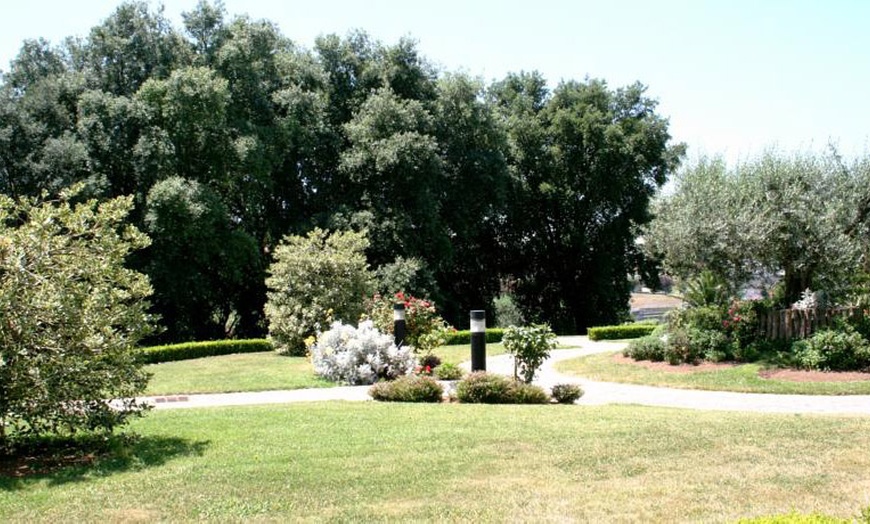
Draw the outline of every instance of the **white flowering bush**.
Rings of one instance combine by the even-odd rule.
[[[320,376],[329,380],[353,385],[374,383],[379,379],[394,379],[412,372],[416,364],[415,355],[410,347],[397,348],[391,335],[381,333],[376,329],[371,321],[363,321],[356,327],[335,322],[328,331],[320,333],[311,349],[312,362],[316,373]]]

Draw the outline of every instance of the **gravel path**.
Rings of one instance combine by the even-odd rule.
[[[560,337],[560,344],[574,348],[553,351],[549,360],[543,365],[536,378],[536,384],[546,387],[559,383],[576,383],[583,387],[585,394],[577,403],[583,405],[628,404],[710,410],[774,413],[839,414],[870,415],[870,395],[840,396],[778,395],[690,390],[601,382],[560,374],[553,368],[556,362],[581,356],[622,349],[624,343],[590,341],[585,337]],[[267,404],[332,400],[361,401],[370,400],[367,386],[220,394],[186,395],[146,398],[157,409],[170,409],[238,405]],[[509,354],[487,358],[487,371],[508,375],[513,374],[513,360]],[[471,364],[465,363],[466,370]]]

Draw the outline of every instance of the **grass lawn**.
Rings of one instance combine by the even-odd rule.
[[[155,364],[145,367],[152,375],[146,394],[155,395],[232,392],[278,390],[325,387],[331,387],[337,384],[319,378],[314,374],[308,358],[283,356],[270,352],[237,354]],[[441,346],[433,352],[445,362],[459,363],[470,360],[470,346]],[[503,344],[487,344],[487,355],[492,356],[504,353]]]
[[[762,368],[762,364],[746,364],[713,370],[701,370],[693,372],[678,372],[646,368],[639,365],[615,361],[613,357],[614,353],[602,353],[561,362],[556,365],[557,370],[564,373],[577,375],[595,380],[690,389],[763,393],[833,395],[870,394],[870,381],[844,382],[798,382],[760,378],[758,373]]]
[[[278,390],[325,387],[332,387],[334,383],[318,378],[314,373],[311,365],[307,358],[282,356],[272,352],[237,354],[163,363],[146,366],[146,370],[153,373],[147,391],[147,395],[161,395],[181,393],[205,393]]]
[[[433,350],[433,354],[437,355],[443,362],[447,362],[457,364],[471,360],[471,352],[470,345],[454,345],[452,346],[441,346]],[[493,344],[491,343],[486,345],[486,355],[489,357],[504,354],[505,349],[502,343]]]
[[[739,517],[816,511],[848,519],[870,503],[870,418],[741,414],[635,407],[433,405],[338,402],[153,412],[132,425],[142,438],[125,454],[39,476],[18,479],[0,478],[0,522],[138,522],[431,521],[732,522]]]

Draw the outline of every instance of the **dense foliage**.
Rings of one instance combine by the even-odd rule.
[[[310,51],[297,46],[270,22],[227,16],[220,3],[201,2],[184,16],[181,28],[143,2],[125,2],[82,38],[53,45],[43,40],[26,41],[0,82],[0,192],[14,197],[56,192],[74,182],[84,182],[87,194],[102,199],[131,194],[137,207],[127,220],[152,236],[155,243],[132,262],[151,277],[156,290],[153,309],[165,326],[162,341],[177,342],[199,338],[262,336],[264,329],[264,274],[285,235],[303,235],[315,229],[368,232],[367,261],[380,278],[383,292],[405,291],[437,300],[448,322],[464,328],[469,309],[489,309],[505,278],[516,282],[516,300],[528,322],[550,321],[560,332],[618,320],[627,304],[626,275],[645,265],[634,243],[638,227],[648,221],[647,202],[674,167],[682,149],[669,147],[668,125],[640,84],[612,90],[601,80],[565,81],[552,91],[538,74],[511,75],[489,87],[464,74],[437,71],[407,38],[386,46],[361,33],[321,36]]]
[[[443,386],[436,380],[429,376],[408,375],[400,377],[395,380],[379,382],[370,388],[369,393],[374,400],[381,401],[404,402],[422,402],[437,403],[442,401],[444,392]]]
[[[666,270],[686,283],[694,280],[694,284],[684,286],[693,302],[716,300],[715,296],[737,294],[747,287],[759,288],[774,298],[779,306],[787,307],[799,299],[806,289],[823,290],[832,298],[846,298],[855,276],[862,273],[862,254],[866,252],[870,210],[866,189],[870,176],[870,162],[865,158],[848,165],[836,154],[787,156],[771,152],[732,168],[727,168],[723,161],[703,159],[677,174],[674,192],[662,196],[655,204],[655,217],[644,234],[646,250],[661,257]],[[771,289],[774,282],[779,282],[778,289]]]
[[[16,200],[0,195],[0,371],[0,448],[10,439],[29,434],[66,434],[91,430],[111,430],[145,408],[134,399],[145,390],[147,378],[134,347],[153,330],[146,300],[152,291],[146,275],[123,267],[128,254],[149,244],[146,236],[123,221],[133,205],[130,197],[112,199],[101,203],[94,200],[80,201],[74,193],[64,192],[58,201],[41,203],[27,198]]]
[[[521,378],[527,385],[532,382],[537,371],[548,357],[550,353],[557,345],[556,336],[548,325],[521,326],[512,326],[505,329],[503,340],[506,351],[512,355],[514,360],[514,379]]]
[[[458,400],[463,403],[506,404],[545,404],[550,402],[550,396],[539,386],[522,382],[501,375],[477,371],[470,374],[457,383],[456,394]]]
[[[373,325],[371,321],[363,321],[356,327],[336,322],[327,330],[319,334],[315,343],[311,348],[311,359],[316,374],[329,380],[353,385],[364,384],[371,384],[381,379],[391,380],[411,373],[415,370],[416,359],[409,347],[396,347],[392,336],[381,333]]]
[[[313,336],[333,318],[347,322],[359,319],[363,311],[363,298],[371,291],[372,283],[364,252],[369,243],[364,233],[346,232],[328,233],[316,227],[306,236],[287,236],[276,249],[274,262],[269,268],[269,276],[266,281],[268,289],[265,313],[268,320],[270,337],[278,351],[285,354],[301,356],[306,353],[306,339]]]
[[[365,314],[381,332],[393,334],[395,329],[394,310],[394,304],[403,304],[405,313],[406,336],[403,343],[412,347],[417,355],[426,356],[434,349],[446,343],[450,330],[446,323],[437,312],[436,305],[429,300],[418,298],[400,291],[391,296],[375,295],[365,303]]]

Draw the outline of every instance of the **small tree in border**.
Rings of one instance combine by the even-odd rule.
[[[556,336],[548,325],[535,325],[531,326],[521,327],[512,326],[505,329],[502,341],[507,351],[514,356],[514,378],[518,380],[521,376],[524,382],[531,383],[538,369],[549,356],[550,351],[556,347]]]

